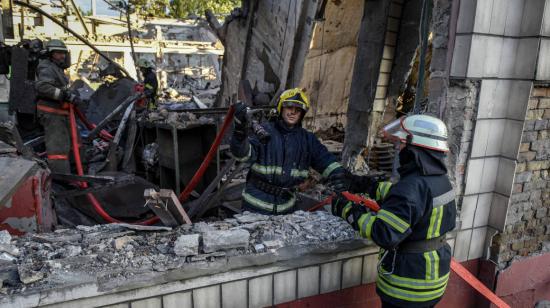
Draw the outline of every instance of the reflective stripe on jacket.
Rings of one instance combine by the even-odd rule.
[[[280,120],[275,122],[269,122],[261,125],[271,134],[270,140],[265,144],[260,143],[256,136],[251,136],[247,139],[241,141],[234,137],[231,141],[231,151],[238,161],[248,161],[252,164],[248,175],[253,175],[261,180],[276,186],[292,189],[304,181],[309,175],[309,168],[311,167],[326,177],[338,170],[343,172],[343,168],[333,155],[320,142],[312,133],[299,126],[289,129]],[[291,193],[284,196],[277,196],[266,193],[248,181],[243,194],[243,199],[249,206],[274,213],[274,207],[276,207],[276,213],[286,213],[294,208],[295,198]]]

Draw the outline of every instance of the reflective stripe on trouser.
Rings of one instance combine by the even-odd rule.
[[[415,302],[425,302],[440,298],[444,294],[447,284],[449,275],[447,274],[439,279],[429,280],[410,279],[410,278],[401,277],[394,275],[389,275],[385,276],[380,274],[378,276],[376,284],[379,290],[388,296],[406,301]]]
[[[45,135],[45,143],[47,155],[53,155],[69,157],[71,145],[71,141],[68,118],[67,116],[45,112],[39,109],[38,113],[41,125],[44,127]],[[48,165],[51,171],[55,173],[70,173],[70,164],[68,159],[58,159],[54,158],[48,158]]]
[[[252,206],[272,213],[281,213],[290,210],[295,204],[296,199],[294,195],[286,202],[282,204],[275,204],[264,201],[257,198],[249,194],[244,190],[242,194],[244,200]],[[276,212],[274,210],[276,207]]]

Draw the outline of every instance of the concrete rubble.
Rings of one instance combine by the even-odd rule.
[[[0,279],[2,283],[1,294],[10,295],[30,290],[38,291],[83,283],[98,281],[120,281],[146,273],[165,272],[176,269],[184,269],[193,265],[222,263],[223,267],[231,268],[225,264],[232,257],[239,256],[243,257],[270,254],[276,255],[281,251],[295,246],[326,247],[330,243],[346,242],[357,238],[354,230],[342,220],[324,211],[314,212],[298,211],[292,214],[280,216],[268,216],[245,212],[232,218],[214,222],[200,222],[193,225],[184,225],[175,229],[117,224],[89,226],[79,226],[75,229],[59,229],[52,233],[40,234],[30,234],[20,237],[12,238],[4,232],[0,232],[0,244],[4,254],[10,257],[0,259]]]

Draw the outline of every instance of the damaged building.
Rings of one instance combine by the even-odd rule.
[[[510,307],[542,307],[550,301],[550,41],[550,0],[378,0],[374,1],[300,0],[248,0],[223,18],[207,11],[203,20],[185,21],[131,17],[130,29],[124,18],[80,15],[71,0],[58,6],[47,3],[37,5],[88,41],[89,45],[39,12],[17,1],[2,1],[3,44],[14,47],[23,39],[64,39],[71,52],[71,80],[82,79],[93,106],[80,120],[85,172],[67,179],[51,173],[41,156],[40,137],[18,126],[18,113],[26,113],[13,101],[17,72],[3,76],[1,88],[6,106],[0,129],[0,238],[0,306],[5,307],[347,307],[380,305],[375,289],[379,247],[359,236],[346,222],[317,206],[328,195],[320,177],[312,169],[301,197],[314,211],[300,210],[288,215],[270,216],[241,211],[240,198],[248,167],[227,153],[232,105],[243,100],[266,121],[283,90],[295,87],[304,88],[312,104],[304,123],[354,173],[394,172],[395,148],[381,139],[380,127],[406,113],[430,113],[444,120],[449,130],[449,151],[446,160],[457,203],[457,227],[446,235],[455,260]],[[136,57],[154,60],[162,94],[158,108],[142,115],[135,107],[141,98],[129,38],[131,32]],[[451,272],[446,294],[437,307],[490,307],[491,301],[462,278],[463,274]],[[99,74],[111,62],[121,70],[114,87]],[[58,189],[71,181],[89,185],[71,189]]]

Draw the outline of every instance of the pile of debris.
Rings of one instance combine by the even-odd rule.
[[[148,113],[144,115],[146,117],[143,121],[151,123],[160,123],[169,125],[174,126],[178,129],[185,129],[183,128],[198,126],[210,124],[214,124],[215,122],[214,118],[207,116],[201,116],[197,117],[195,114],[188,112],[184,112],[170,111],[165,108],[162,108],[157,111]]]
[[[176,269],[192,268],[194,265],[218,263],[223,270],[229,270],[228,259],[234,256],[257,256],[278,253],[279,249],[302,246],[326,247],[329,243],[346,242],[356,238],[354,230],[344,221],[326,212],[308,212],[298,211],[290,215],[268,216],[246,212],[229,219],[210,223],[202,222],[191,225],[184,225],[177,228],[140,226],[124,224],[99,225],[91,227],[79,226],[75,229],[61,229],[52,233],[40,234],[32,234],[12,239],[6,231],[0,232],[0,276],[3,286],[0,290],[4,294],[17,294],[27,290],[41,290],[84,283],[106,281],[122,281],[148,273],[160,273]]]

